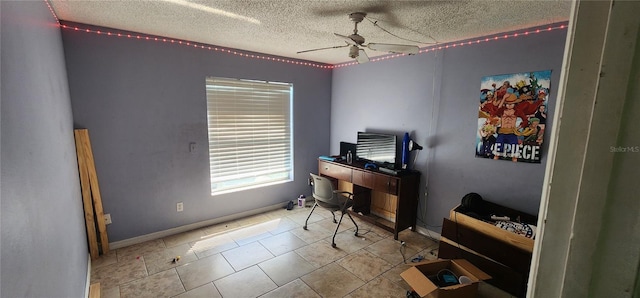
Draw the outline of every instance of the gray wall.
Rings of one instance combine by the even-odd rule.
[[[107,228],[111,242],[130,238],[289,201],[309,192],[307,184],[308,173],[317,171],[317,157],[329,151],[331,70],[249,58],[173,44],[101,35],[62,29],[68,71],[75,126],[89,129],[102,196],[105,213],[110,213],[113,221]],[[262,188],[215,196],[210,195],[205,84],[205,76],[214,76],[288,82],[294,85],[294,181]],[[184,212],[176,212],[176,202],[184,202]],[[189,142],[196,142],[196,152],[189,152]],[[107,29],[80,24],[85,28]]]
[[[538,213],[548,147],[543,148],[541,164],[528,164],[474,158],[474,149],[481,78],[485,76],[552,69],[552,79],[548,120],[553,116],[562,62],[566,30],[555,30],[549,32],[447,49],[360,65],[337,68],[334,72],[332,96],[331,153],[339,153],[339,141],[355,142],[357,131],[371,130],[396,133],[400,136],[409,131],[417,143],[426,148],[418,153],[415,168],[423,173],[418,214],[419,224],[438,231],[443,219],[467,192],[477,192],[487,200],[533,214]]]
[[[1,1],[1,109],[1,256],[1,297],[80,297],[84,296],[88,262],[88,252],[73,133],[73,124],[61,37],[53,16],[44,1]]]

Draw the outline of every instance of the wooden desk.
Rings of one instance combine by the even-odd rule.
[[[354,194],[354,204],[350,213],[364,220],[374,224],[393,233],[394,239],[398,240],[398,233],[410,227],[415,231],[416,225],[417,208],[419,197],[420,171],[404,171],[396,176],[373,170],[364,169],[364,163],[355,162],[351,164],[322,160],[318,160],[319,175],[332,178],[337,189],[348,191]]]

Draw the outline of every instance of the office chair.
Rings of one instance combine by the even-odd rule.
[[[353,205],[353,199],[352,201],[353,194],[345,191],[335,190],[330,180],[324,177],[310,173],[310,180],[312,187],[312,192],[315,202],[305,222],[303,229],[307,231],[307,222],[317,206],[330,210],[333,216],[333,222],[338,224],[332,238],[332,247],[336,248],[335,238],[341,222],[346,213],[356,227],[354,236],[358,236],[358,227],[357,225],[349,213],[347,209]],[[340,211],[341,215],[339,221],[336,221],[335,211]]]

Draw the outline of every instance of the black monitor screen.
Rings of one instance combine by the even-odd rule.
[[[396,141],[397,139],[395,135],[376,133],[362,132],[358,132],[356,154],[358,159],[375,162],[376,163],[391,168],[395,167],[396,159]]]

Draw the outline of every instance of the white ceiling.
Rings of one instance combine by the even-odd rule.
[[[444,43],[565,21],[569,18],[571,3],[567,0],[534,1],[530,0],[507,1],[491,0],[434,1],[428,0],[417,1],[295,0],[135,0],[48,0],[60,20],[70,21],[173,38],[244,50],[331,64],[353,61],[348,56],[348,48],[330,49],[299,54],[295,52],[311,49],[345,45],[344,41],[333,34],[351,35],[355,26],[347,15],[352,12],[366,12],[368,17],[358,25],[358,33],[366,39],[365,44],[370,42],[414,45],[425,47],[435,42]],[[366,49],[369,57],[387,54]]]

